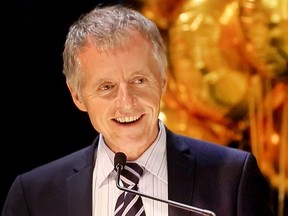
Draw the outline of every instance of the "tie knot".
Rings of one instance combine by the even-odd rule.
[[[121,179],[124,184],[129,185],[137,185],[141,176],[142,176],[144,170],[143,167],[142,167],[136,163],[126,163],[124,168],[121,173],[122,178]]]

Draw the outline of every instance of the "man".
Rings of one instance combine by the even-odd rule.
[[[63,55],[64,63],[63,71],[74,103],[82,111],[87,112],[93,126],[99,134],[90,146],[52,162],[20,175],[16,178],[9,192],[1,216],[79,216],[114,215],[115,205],[122,192],[116,186],[117,176],[113,162],[115,153],[124,152],[128,162],[134,162],[141,165],[144,171],[139,182],[139,192],[166,200],[170,200],[210,211],[220,216],[254,216],[258,215],[267,216],[273,215],[269,202],[269,188],[257,165],[255,158],[250,153],[178,135],[171,131],[158,119],[161,97],[164,93],[167,82],[166,73],[167,63],[165,49],[161,36],[155,24],[144,17],[138,12],[120,5],[105,7],[97,7],[72,25],[66,39]],[[142,197],[141,215],[159,216],[200,215],[153,199]],[[128,211],[135,207],[131,204],[127,206]]]

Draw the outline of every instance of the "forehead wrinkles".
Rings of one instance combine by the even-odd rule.
[[[128,47],[130,43],[139,33],[134,31],[132,32],[122,33],[118,35],[117,34],[113,34],[109,36],[100,37],[96,37],[90,36],[87,38],[89,44],[94,46],[97,51],[102,52],[114,52],[119,49]],[[144,39],[145,38],[141,35],[142,38]]]
[[[120,40],[123,41],[117,45],[115,43],[114,45],[110,44],[111,46],[108,45],[104,47],[98,45],[99,41],[99,40],[94,38],[93,36],[89,36],[86,41],[85,46],[79,47],[78,51],[76,52],[78,53],[76,57],[78,62],[78,66],[81,65],[81,56],[86,54],[86,52],[95,51],[95,55],[103,56],[107,55],[114,56],[112,55],[117,56],[117,55],[122,56],[124,52],[125,53],[129,53],[131,51],[135,51],[136,53],[138,48],[140,52],[140,53],[145,54],[144,53],[150,56],[152,56],[148,54],[153,52],[152,45],[149,41],[140,34],[138,32],[134,32],[134,34],[132,34],[124,40]]]

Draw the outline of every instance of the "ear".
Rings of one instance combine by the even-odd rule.
[[[71,95],[74,103],[78,109],[84,112],[86,112],[87,111],[85,106],[84,103],[83,103],[81,98],[76,90],[67,82],[66,83],[67,85]]]

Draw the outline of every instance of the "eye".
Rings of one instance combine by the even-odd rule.
[[[103,83],[105,84],[101,84],[98,89],[101,91],[106,91],[114,87],[115,85],[111,83]]]
[[[146,79],[143,77],[136,77],[135,79],[134,77],[133,83],[137,84],[141,84],[145,82]]]

